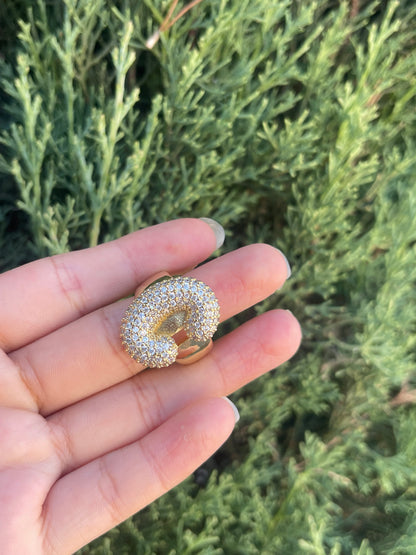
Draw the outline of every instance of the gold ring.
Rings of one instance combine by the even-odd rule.
[[[136,290],[134,301],[129,305],[122,319],[120,336],[125,349],[130,356],[145,367],[166,367],[175,362],[182,364],[190,364],[201,358],[212,348],[212,339],[219,322],[219,303],[210,287],[195,278],[180,276],[171,276],[165,272],[161,272],[148,280]]]

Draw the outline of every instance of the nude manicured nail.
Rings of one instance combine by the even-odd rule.
[[[223,399],[229,403],[233,410],[235,422],[236,423],[239,421],[240,417],[239,411],[238,410],[234,403],[227,397],[224,396]]]
[[[277,249],[283,257],[286,264],[287,270],[287,278],[285,279],[288,279],[291,275],[292,274],[291,267],[287,258],[284,254],[280,249]]]
[[[216,249],[220,248],[223,244],[225,239],[225,232],[223,227],[216,221],[210,218],[206,218],[204,217],[199,219],[201,220],[210,226],[214,233],[216,238]]]

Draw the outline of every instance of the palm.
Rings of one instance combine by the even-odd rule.
[[[210,354],[190,367],[177,366],[145,372],[122,351],[118,337],[120,320],[129,300],[116,301],[128,295],[151,274],[162,269],[174,273],[196,265],[208,256],[215,246],[212,232],[206,224],[197,220],[179,220],[139,232],[103,246],[37,262],[0,276],[1,301],[0,342],[4,350],[0,355],[0,434],[2,445],[0,456],[0,551],[5,554],[70,553],[136,512],[182,480],[216,450],[232,431],[234,421],[231,407],[221,398],[290,357],[299,345],[300,333],[296,320],[287,311],[275,311],[262,315],[219,340]],[[263,245],[254,245],[224,256],[191,271],[192,275],[206,282],[214,291],[220,303],[222,320],[270,295],[286,278],[285,263],[278,251]]]

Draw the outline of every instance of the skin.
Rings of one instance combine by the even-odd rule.
[[[120,320],[136,287],[155,272],[183,273],[201,279],[211,287],[219,300],[222,321],[266,298],[283,285],[288,273],[281,252],[263,243],[245,247],[186,272],[209,257],[215,248],[215,237],[210,227],[200,220],[183,219],[145,229],[104,245],[37,261],[0,275],[0,552],[5,555],[70,554],[135,513],[182,481],[219,448],[232,432],[235,422],[232,407],[222,398],[290,358],[297,351],[301,336],[299,325],[292,314],[284,310],[276,310],[260,315],[216,342],[212,351],[196,364],[145,371],[122,350],[119,338]]]

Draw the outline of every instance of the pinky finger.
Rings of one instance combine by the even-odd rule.
[[[61,478],[52,488],[44,506],[44,553],[71,553],[118,524],[147,505],[182,481],[215,452],[230,435],[235,423],[235,416],[231,404],[220,397],[202,400],[182,410],[143,438],[127,446],[107,454]]]

